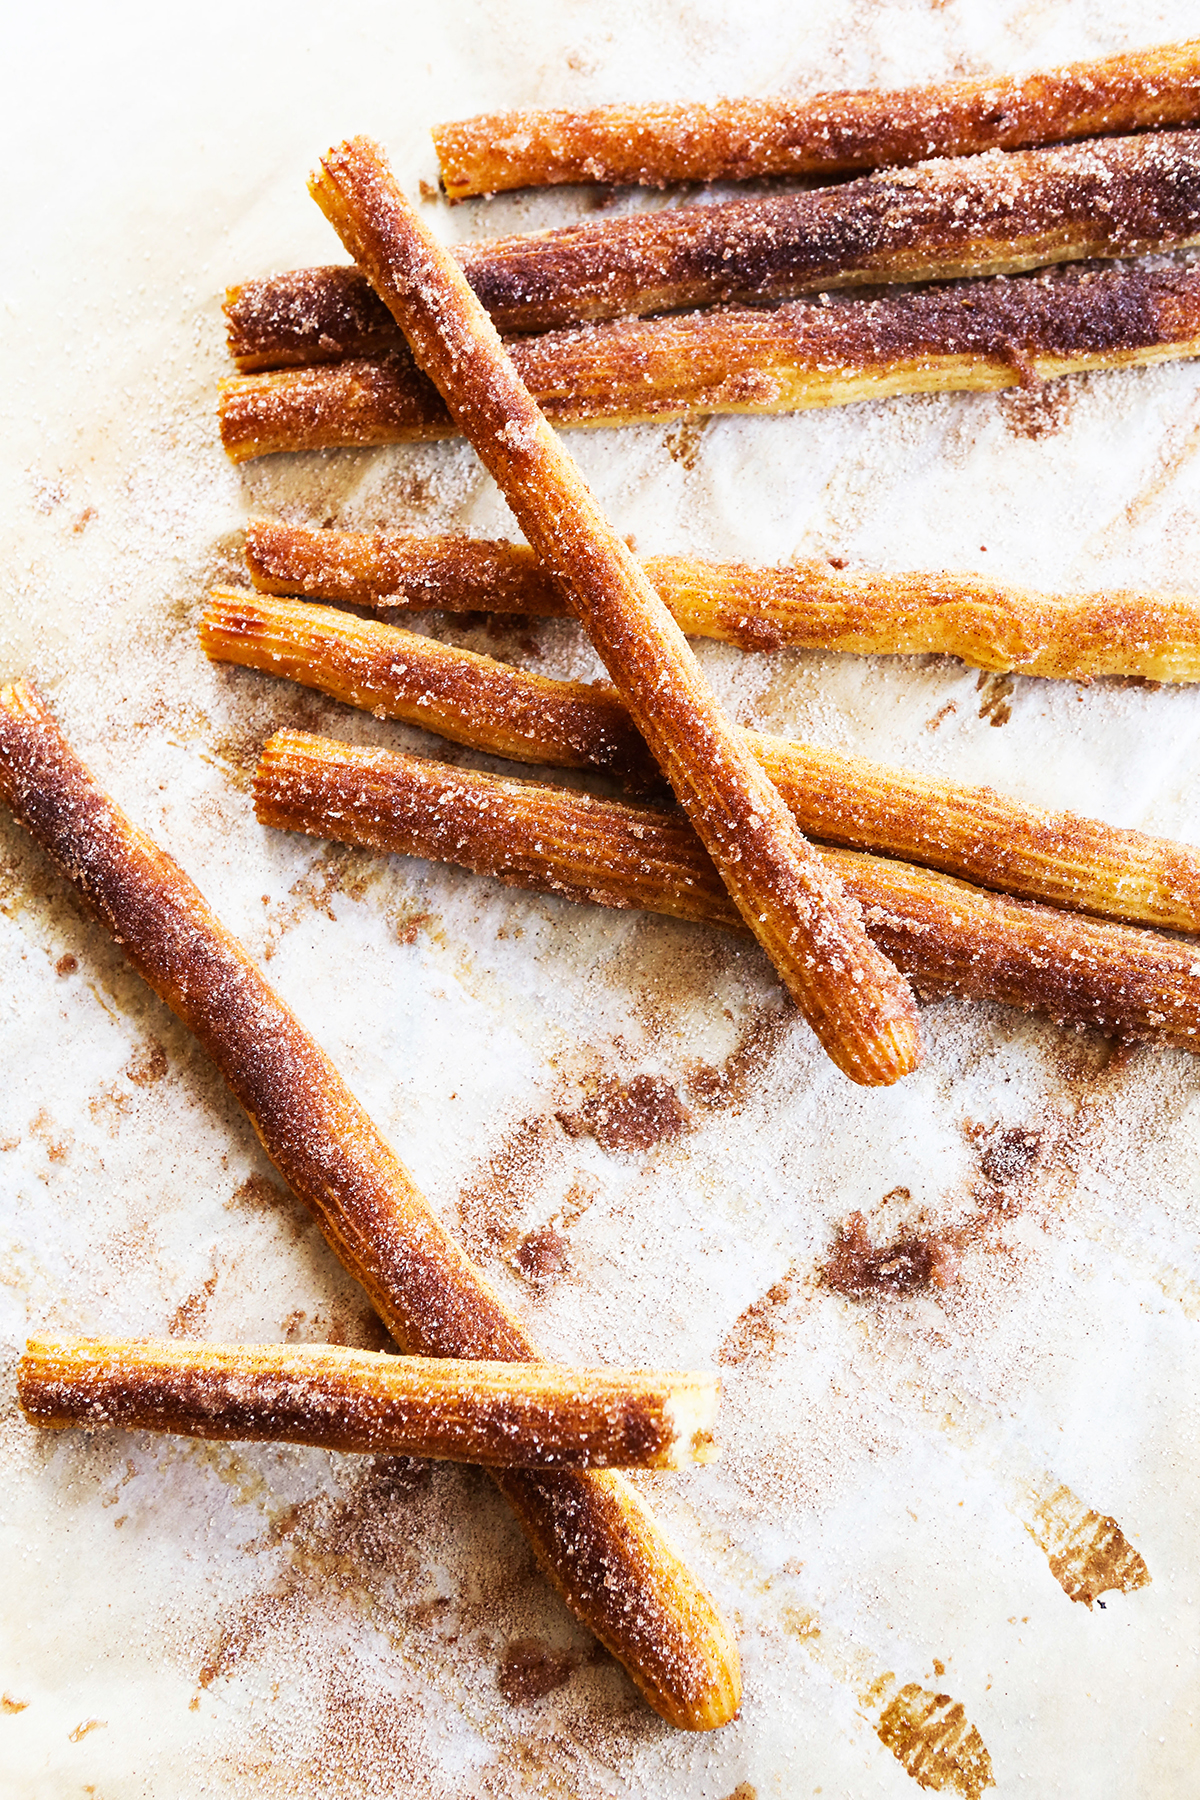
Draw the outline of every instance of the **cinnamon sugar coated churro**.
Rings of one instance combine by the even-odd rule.
[[[204,1342],[73,1337],[30,1340],[18,1368],[17,1396],[28,1420],[49,1427],[113,1425],[231,1441],[285,1441],[356,1453],[402,1454],[504,1467],[672,1467],[715,1460],[716,1377],[700,1374],[609,1369],[575,1370],[539,1364],[396,1356],[325,1345],[229,1345]]]
[[[1082,266],[875,297],[789,303],[773,308],[734,308],[571,328],[509,343],[508,351],[521,379],[553,425],[615,425],[709,414],[786,412],[922,392],[999,389],[1080,372],[1134,367],[1200,355],[1200,267],[1168,265],[1092,269]],[[236,376],[223,383],[220,411],[221,442],[234,461],[274,452],[437,439],[457,430],[434,386],[399,349],[378,361],[356,355],[335,364]]]
[[[874,654],[952,654],[976,668],[1073,679],[1125,674],[1174,683],[1200,679],[1200,596],[1120,590],[1080,594],[1046,594],[952,571],[890,573],[835,570],[827,560],[808,560],[770,569],[663,555],[642,560],[646,575],[685,633],[762,650],[791,646]],[[566,615],[570,607],[527,547],[508,542],[379,533],[351,533],[252,519],[246,530],[246,560],[255,587],[267,593],[307,595],[359,605]]]
[[[585,111],[511,110],[438,125],[432,129],[444,188],[451,200],[524,186],[586,181],[651,185],[906,164],[934,155],[950,155],[1191,121],[1200,118],[1200,40],[1185,41],[1018,76],[991,76],[902,89],[820,93],[806,100],[733,98],[705,104],[614,105]]]
[[[398,1345],[417,1354],[525,1362],[539,1360],[528,1335],[435,1217],[411,1178],[324,1055],[173,860],[125,817],[71,750],[31,686],[19,683],[0,689],[0,797],[51,855],[142,976],[196,1036],[248,1114],[268,1154],[293,1191],[312,1208],[333,1251],[366,1289]],[[740,1699],[739,1657],[726,1625],[666,1539],[637,1491],[615,1471],[494,1472],[543,1566],[568,1603],[627,1669],[655,1711],[686,1729],[709,1729],[733,1717]]]
[[[967,786],[746,729],[743,736],[808,835],[824,842],[887,853],[1019,896],[1106,917],[1183,931],[1200,931],[1200,849],[1069,813],[1022,805],[987,788]],[[644,746],[614,693],[599,685],[557,682],[330,608],[217,590],[201,622],[201,642],[208,656],[292,678],[355,705],[426,727],[463,744],[525,762],[602,769],[644,787],[649,768]]]
[[[735,902],[832,1058],[850,1078],[867,1085],[889,1084],[914,1068],[921,1055],[915,1009],[905,983],[868,940],[857,911],[805,842],[785,805],[719,710],[682,634],[592,496],[506,355],[489,318],[457,266],[408,208],[378,147],[360,137],[329,152],[311,186],[315,197],[404,330],[418,363],[431,378],[504,494],[532,547],[566,592],[651,750],[711,854]]]
[[[378,750],[367,750],[283,730],[268,740],[255,779],[255,809],[261,823],[385,851],[453,863],[521,887],[612,907],[646,909],[729,929],[742,925],[710,859],[681,815],[634,807],[531,781],[506,779]],[[1200,959],[1195,948],[1153,934],[1024,903],[891,859],[823,848],[821,853],[861,905],[870,933],[925,994],[993,1000],[1072,1022],[1195,1048],[1200,1044]]]
[[[215,589],[200,625],[201,646],[212,659],[238,662],[315,687],[354,706],[428,728],[470,746],[520,761],[554,761],[573,768],[613,767],[645,782],[657,774],[645,745],[615,691],[606,686],[557,681],[508,667],[487,657],[327,607],[286,600],[265,600],[244,591]],[[547,758],[541,752],[548,742],[556,752]]]
[[[526,334],[576,323],[730,302],[757,304],[789,299],[815,289],[1012,273],[1058,262],[1178,248],[1200,242],[1200,132],[1175,132],[944,160],[872,175],[828,188],[640,213],[458,247],[454,256],[500,332]],[[347,334],[368,354],[389,347],[380,301],[373,305],[346,271],[304,270],[230,291],[226,304],[230,350],[242,368],[305,362]]]

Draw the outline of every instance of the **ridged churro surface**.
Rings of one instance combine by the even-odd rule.
[[[707,855],[681,815],[636,808],[528,781],[509,780],[381,751],[365,751],[285,730],[268,741],[255,780],[255,808],[261,823],[402,854],[452,862],[518,886],[611,907],[634,907],[727,927],[741,924]],[[1200,963],[1193,948],[1153,934],[1023,903],[902,862],[846,851],[822,850],[863,910],[869,931],[924,992],[994,1000],[1064,1020],[1196,1047],[1200,1019]]]
[[[948,155],[1189,121],[1200,117],[1200,41],[1185,41],[1013,77],[1004,74],[901,89],[819,93],[808,99],[730,98],[711,104],[614,105],[583,111],[526,109],[486,114],[433,127],[444,189],[452,200],[529,185],[592,181],[654,185],[912,163],[932,155]]]
[[[314,1210],[332,1250],[363,1284],[397,1342],[414,1353],[516,1361],[538,1360],[526,1332],[436,1218],[411,1178],[323,1053],[176,863],[121,813],[73,753],[33,689],[20,682],[0,690],[0,797],[52,856],[139,972],[197,1037],[252,1120],[266,1151],[292,1189]],[[673,1722],[696,1730],[719,1725],[736,1711],[740,1691],[737,1653],[724,1623],[632,1489],[615,1472],[567,1471],[514,1477],[517,1508],[534,1537],[537,1555],[568,1602],[625,1665],[651,1704]],[[573,1538],[558,1531],[564,1519],[579,1524]]]
[[[30,1340],[18,1367],[18,1399],[29,1422],[53,1428],[119,1426],[231,1441],[284,1441],[361,1454],[400,1454],[518,1468],[635,1466],[668,1468],[714,1459],[715,1376],[623,1370],[576,1370],[542,1364],[395,1356],[325,1345],[223,1344],[175,1339],[76,1338]]]
[[[640,782],[655,780],[657,770],[626,709],[608,685],[561,682],[508,667],[486,657],[327,607],[286,600],[265,600],[245,591],[216,589],[201,622],[201,645],[212,659],[237,662],[312,685],[350,705],[427,728],[463,743],[520,761],[543,761],[547,742],[555,746],[553,760],[571,768],[612,767]]]
[[[360,137],[329,151],[311,185],[314,195],[405,331],[417,362],[434,379],[452,413],[504,494],[531,545],[565,591],[661,768],[712,856],[737,905],[830,1056],[850,1078],[865,1085],[888,1085],[911,1071],[921,1058],[917,1021],[908,987],[865,936],[858,912],[806,844],[788,811],[719,708],[682,634],[596,501],[507,356],[490,320],[458,268],[407,206],[377,145]]]
[[[912,393],[995,389],[1052,380],[1072,372],[1133,367],[1200,354],[1200,272],[1193,266],[1078,267],[821,305],[797,300],[769,310],[733,308],[577,327],[511,343],[513,365],[546,416],[556,425],[608,425],[709,414],[786,412]],[[451,435],[455,428],[432,385],[398,349],[381,361],[354,358],[335,364],[232,377],[223,386],[220,408],[222,442],[234,461],[278,451],[431,439]]]
[[[1200,133],[1181,131],[936,161],[867,176],[827,188],[640,213],[457,248],[457,260],[501,333],[531,333],[576,323],[724,303],[759,304],[793,298],[813,289],[1011,273],[1058,262],[1180,248],[1200,240]],[[230,350],[243,369],[325,360],[340,340],[365,356],[393,346],[365,278],[344,270],[305,270],[231,291],[226,304]]]
[[[978,575],[949,571],[878,572],[837,570],[825,558],[771,569],[677,557],[651,557],[644,560],[646,575],[685,632],[759,651],[792,646],[873,654],[952,653],[974,667],[1069,679],[1130,674],[1159,682],[1200,679],[1200,598],[1185,594],[1128,591],[1050,594],[992,582]],[[247,527],[246,560],[255,587],[268,593],[299,594],[369,606],[498,611],[551,616],[568,612],[567,604],[527,546],[460,538],[341,532],[255,519]]]
[[[1200,931],[1200,849],[1065,812],[1025,806],[986,787],[973,787],[749,730],[744,739],[808,834],[825,842],[894,855],[1001,891],[1079,911],[1182,931]],[[447,738],[527,762],[602,769],[643,787],[649,772],[643,746],[613,691],[557,682],[327,608],[216,591],[200,627],[207,655],[302,681],[342,700],[434,729]],[[498,732],[498,717],[511,722]]]

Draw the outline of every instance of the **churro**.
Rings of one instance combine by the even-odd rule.
[[[523,383],[553,425],[616,425],[713,414],[786,412],[908,394],[1027,386],[1074,373],[1141,366],[1200,355],[1200,269],[1193,265],[1073,266],[1027,275],[817,303],[795,301],[772,308],[729,308],[571,328],[509,343],[509,355]],[[404,350],[384,357],[234,376],[224,382],[219,410],[222,442],[233,461],[275,452],[438,439],[458,429],[434,387]]]
[[[379,850],[452,863],[527,889],[618,908],[638,908],[729,929],[742,924],[706,852],[681,814],[627,805],[531,781],[501,778],[379,750],[367,750],[283,730],[268,740],[255,779],[255,809],[261,823]],[[1195,948],[1158,935],[1018,901],[894,859],[823,848],[820,852],[861,906],[869,932],[924,994],[986,999],[1123,1034],[1196,1048],[1200,1026],[1200,961]]]
[[[1200,132],[1173,132],[943,160],[865,176],[833,187],[591,220],[550,231],[457,247],[454,257],[501,333],[532,333],[583,322],[728,303],[757,304],[792,299],[817,289],[1009,274],[1060,262],[1177,249],[1200,242]],[[348,337],[358,355],[390,348],[380,311],[346,271],[303,270],[230,290],[226,303],[230,351],[244,369],[328,359],[329,347]]]
[[[807,99],[729,98],[708,105],[689,103],[608,106],[586,111],[525,109],[488,114],[438,125],[432,129],[444,190],[452,200],[519,187],[589,181],[644,185],[842,171],[1122,131],[1188,122],[1200,118],[1200,40],[1193,39],[1017,76],[989,76],[900,89],[819,93]]]
[[[867,1086],[891,1083],[914,1068],[921,1055],[915,1009],[905,982],[866,937],[858,912],[806,843],[786,806],[720,711],[680,630],[605,516],[509,360],[492,323],[458,267],[407,206],[377,145],[359,137],[330,151],[310,186],[314,196],[403,329],[416,357],[500,487],[535,552],[563,587],[651,750],[710,853],[739,909],[832,1058],[850,1078]]]
[[[716,1377],[696,1373],[569,1369],[541,1364],[388,1355],[327,1345],[234,1345],[192,1341],[74,1337],[30,1340],[18,1367],[17,1397],[29,1422],[50,1428],[116,1426],[228,1441],[282,1441],[354,1453],[408,1455],[502,1467],[649,1467],[666,1469],[715,1460]]]
[[[269,1156],[294,1192],[312,1208],[333,1251],[366,1289],[398,1345],[415,1354],[520,1362],[539,1361],[529,1336],[436,1218],[412,1180],[326,1057],[177,864],[119,810],[68,746],[40,699],[26,682],[0,688],[0,797],[50,854],[141,975],[195,1035],[249,1115]],[[494,1471],[545,1569],[568,1603],[627,1669],[655,1711],[686,1729],[710,1729],[732,1718],[741,1696],[737,1650],[722,1619],[664,1536],[638,1492],[616,1471]]]
[[[1039,592],[952,571],[881,572],[837,569],[825,558],[770,569],[662,555],[643,559],[646,575],[685,633],[763,651],[789,646],[866,654],[950,654],[977,668],[1079,680],[1115,675],[1178,683],[1200,679],[1200,595],[1113,590],[1079,594]],[[256,589],[277,595],[299,594],[365,606],[411,609],[478,610],[561,617],[571,609],[526,545],[461,537],[342,532],[253,519],[246,529],[246,561]]]
[[[1066,812],[1027,806],[985,787],[972,787],[746,729],[744,738],[809,837],[846,847],[883,852],[1028,899],[1105,917],[1182,931],[1200,932],[1200,849]],[[600,685],[558,682],[328,607],[217,590],[201,622],[201,640],[208,656],[297,680],[353,705],[425,727],[458,742],[528,763],[603,770],[643,789],[651,770],[645,748],[614,692]]]

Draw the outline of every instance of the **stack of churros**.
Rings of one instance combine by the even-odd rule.
[[[464,434],[505,495],[528,546],[251,523],[245,546],[253,590],[215,590],[200,629],[205,652],[519,763],[591,771],[634,790],[631,801],[278,731],[264,747],[254,802],[264,824],[458,865],[530,889],[753,933],[835,1065],[864,1087],[895,1083],[921,1060],[916,991],[998,1001],[1120,1034],[1200,1049],[1200,953],[1178,935],[1200,931],[1200,851],[738,727],[721,713],[685,633],[759,650],[788,645],[858,653],[949,652],[980,668],[1080,680],[1116,675],[1176,683],[1200,679],[1200,601],[1176,594],[1034,594],[958,573],[848,574],[820,564],[768,570],[664,557],[640,563],[598,506],[552,426],[823,405],[907,392],[996,387],[1200,354],[1200,273],[1163,255],[1199,243],[1200,41],[1026,78],[906,92],[483,118],[434,132],[449,197],[566,180],[662,182],[851,172],[839,185],[661,210],[448,252],[407,205],[378,146],[358,137],[328,152],[310,188],[354,262],[242,284],[227,297],[230,348],[240,368],[221,397],[221,431],[229,456]],[[704,1374],[552,1369],[453,1240],[325,1057],[181,871],[104,796],[26,684],[0,692],[0,796],[44,844],[155,990],[194,1031],[250,1115],[270,1157],[374,1301],[403,1356],[322,1348],[81,1339],[31,1341],[19,1378],[26,1416],[43,1426],[111,1425],[478,1461],[492,1470],[551,1579],[668,1721],[697,1730],[723,1724],[739,1706],[738,1654],[727,1628],[617,1466],[668,1468],[712,1460],[716,1381]],[[606,667],[612,685],[547,680],[368,615],[423,607],[575,617]]]
[[[607,425],[717,413],[786,411],[916,392],[997,388],[1196,355],[1200,348],[1200,277],[1193,265],[1127,260],[1200,243],[1200,134],[1181,128],[1200,122],[1200,39],[1014,79],[960,81],[916,90],[820,95],[801,103],[733,99],[710,106],[609,107],[593,113],[504,113],[434,128],[444,187],[451,199],[553,182],[668,183],[870,171],[827,186],[645,212],[458,248],[452,254],[498,328],[527,389],[554,425]],[[229,349],[242,373],[226,383],[221,405],[222,440],[235,460],[276,451],[429,439],[464,429],[364,267],[303,268],[229,289]],[[869,295],[833,298],[837,290],[867,287]]]

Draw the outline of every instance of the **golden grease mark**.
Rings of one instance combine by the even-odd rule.
[[[978,716],[994,727],[1002,726],[1011,719],[1012,711],[1009,699],[1015,688],[1015,679],[1012,675],[980,671],[975,688],[982,694]]]
[[[990,1755],[978,1733],[967,1719],[962,1705],[945,1694],[935,1694],[912,1682],[898,1690],[879,1714],[874,1727],[880,1739],[920,1787],[962,1795],[962,1800],[977,1800],[986,1788],[995,1785]],[[889,1674],[875,1684],[875,1690],[891,1687],[894,1680]]]
[[[669,457],[688,473],[693,469],[699,457],[701,442],[709,422],[707,418],[681,420],[666,429],[663,442]]]
[[[1129,1543],[1115,1519],[1085,1507],[1069,1488],[1060,1484],[1025,1524],[1046,1556],[1052,1573],[1070,1599],[1084,1603],[1090,1610],[1097,1595],[1113,1589],[1128,1593],[1150,1584],[1152,1578],[1142,1557]]]
[[[70,1742],[79,1742],[91,1731],[98,1728],[106,1728],[108,1722],[93,1718],[78,1725],[69,1735]]]
[[[0,1714],[14,1714],[24,1710],[28,1707],[29,1703],[16,1700],[6,1694],[0,1695]]]

